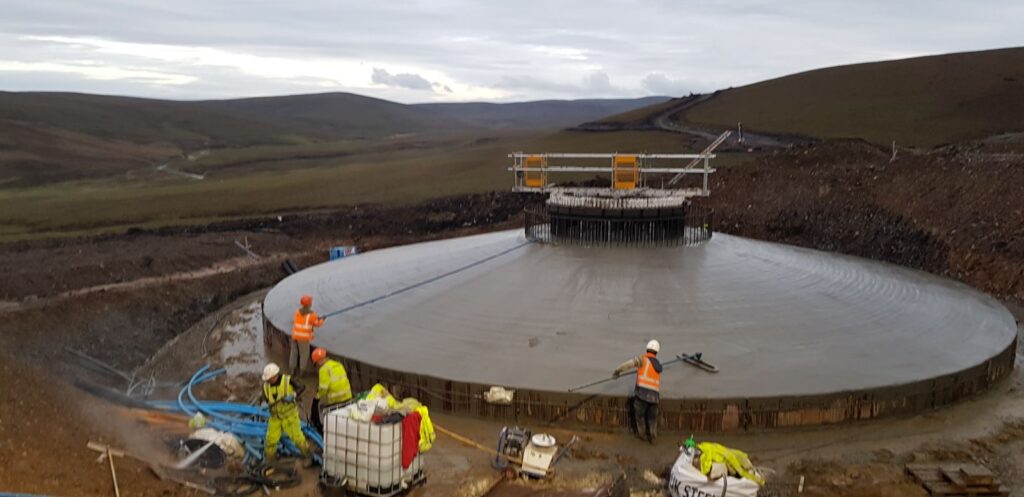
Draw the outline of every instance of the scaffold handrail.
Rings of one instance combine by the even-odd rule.
[[[620,156],[634,156],[639,159],[662,160],[687,159],[695,159],[714,158],[715,154],[708,153],[692,154],[656,154],[638,153],[634,154],[620,153],[538,153],[514,152],[507,155],[508,158],[521,158],[532,157],[574,159],[609,159]]]

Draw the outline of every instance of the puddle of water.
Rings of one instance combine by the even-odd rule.
[[[263,344],[263,323],[260,302],[256,301],[234,312],[228,322],[219,333],[219,357],[229,377],[236,377],[241,375],[254,374],[259,375],[267,361]]]

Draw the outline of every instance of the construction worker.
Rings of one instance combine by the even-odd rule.
[[[318,347],[312,352],[311,360],[318,369],[318,389],[312,405],[311,413],[313,417],[312,423],[320,433],[323,433],[323,411],[332,406],[346,403],[352,399],[351,386],[344,366],[339,362],[328,358],[326,350]]]
[[[633,415],[633,424],[631,428],[638,437],[645,438],[648,442],[653,443],[657,436],[657,414],[660,397],[660,376],[663,368],[657,357],[661,344],[656,340],[650,340],[647,344],[645,354],[634,358],[621,364],[612,374],[616,378],[629,371],[636,369],[636,383],[633,396],[630,401]]]
[[[268,405],[270,413],[265,440],[264,459],[268,463],[275,459],[278,445],[283,431],[300,450],[304,459],[304,465],[308,467],[312,465],[311,453],[306,438],[302,432],[297,403],[297,397],[304,391],[305,386],[297,383],[288,375],[282,375],[279,367],[274,363],[270,363],[265,366],[262,377],[263,381],[263,395]]]
[[[294,376],[299,376],[307,369],[307,362],[310,356],[310,344],[314,337],[314,328],[322,326],[324,319],[319,317],[312,309],[313,298],[309,295],[303,295],[300,300],[300,306],[296,311],[294,317],[289,360],[289,367]]]

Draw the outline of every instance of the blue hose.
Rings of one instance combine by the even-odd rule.
[[[508,432],[508,428],[506,425],[499,433],[496,451],[496,455],[492,463],[492,467],[499,470],[504,470],[508,465],[508,461],[503,457],[505,446],[506,436]]]
[[[247,453],[247,458],[256,461],[263,460],[263,447],[269,413],[266,408],[238,403],[199,400],[194,394],[193,387],[225,373],[225,369],[210,370],[210,365],[205,365],[195,372],[188,383],[179,391],[176,401],[150,401],[149,405],[155,409],[173,412],[179,412],[191,417],[199,412],[209,419],[207,425],[212,428],[232,434],[239,439]],[[307,423],[302,422],[301,427],[302,431],[311,442],[322,448],[324,444],[322,437]],[[298,456],[300,452],[291,440],[284,437],[280,449],[282,455]],[[0,494],[0,497],[6,497],[6,494]]]

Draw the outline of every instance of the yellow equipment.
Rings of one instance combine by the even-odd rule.
[[[636,188],[639,180],[639,170],[638,159],[636,155],[615,155],[613,158],[612,170],[613,168],[613,188],[617,190],[630,190]]]
[[[545,157],[537,155],[526,156],[523,163],[524,181],[525,187],[536,188],[543,188],[547,183],[547,173],[546,171],[547,161]]]

